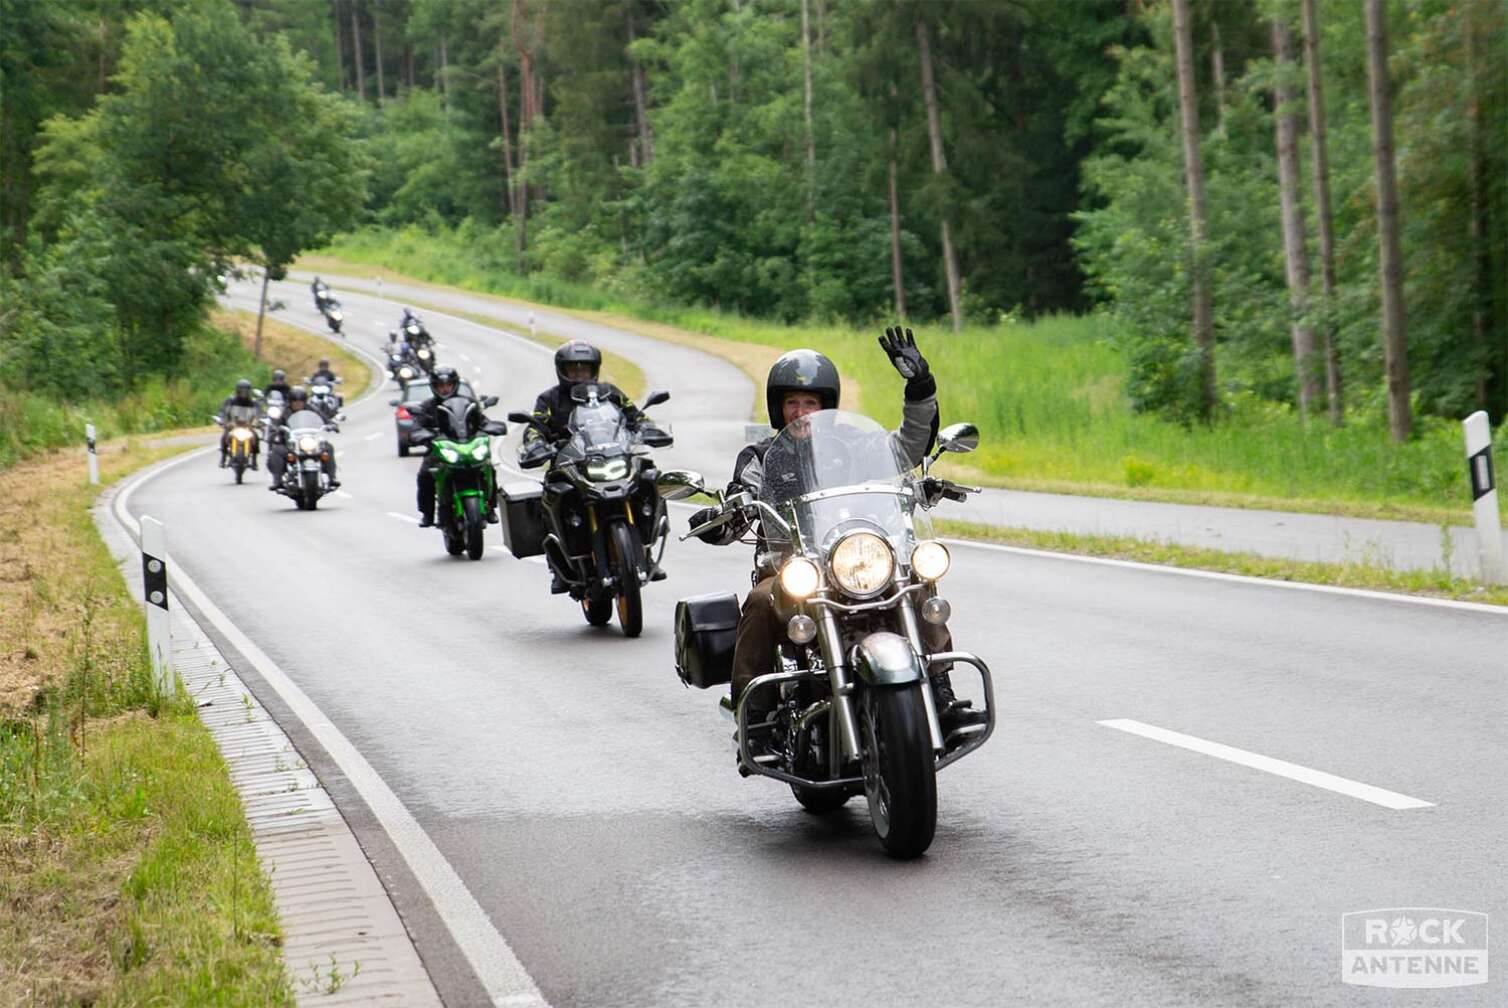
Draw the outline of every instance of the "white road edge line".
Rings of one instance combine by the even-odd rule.
[[[1140,562],[1056,552],[994,543],[944,537],[939,540],[950,545],[1063,561],[1083,563],[1282,589],[1314,592],[1433,607],[1492,614],[1508,618],[1508,607],[1372,590],[1272,579]]]
[[[389,511],[385,513],[387,516],[417,525],[418,519],[409,515]]]
[[[402,802],[359,751],[299,687],[213,603],[177,563],[173,566],[172,590],[189,599],[244,656],[329,754],[370,808],[414,874],[493,1001],[498,1004],[549,1006],[538,987],[462,880]],[[148,480],[177,465],[206,454],[213,448],[189,453],[136,475],[117,495],[112,507],[117,521],[140,537],[139,524],[126,510],[131,493]]]
[[[1101,725],[1207,755],[1396,810],[1435,807],[1433,803],[1303,766],[1129,719],[1110,719],[1095,722]]]
[[[384,431],[377,431],[364,436],[363,441],[371,441],[384,436]]]

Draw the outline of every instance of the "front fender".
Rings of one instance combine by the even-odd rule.
[[[898,686],[921,681],[924,677],[923,664],[907,639],[895,633],[882,631],[870,634],[854,646],[851,653],[851,665],[859,677],[867,684],[873,686]]]

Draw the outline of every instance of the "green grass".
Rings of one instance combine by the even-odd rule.
[[[1380,420],[1359,421],[1337,431],[1316,420],[1306,428],[1285,405],[1239,400],[1217,426],[1190,428],[1133,411],[1125,394],[1126,363],[1114,345],[1111,323],[1095,316],[1063,317],[954,332],[942,327],[920,327],[917,334],[939,378],[944,421],[971,420],[983,430],[982,447],[957,473],[988,483],[1024,489],[1450,522],[1469,522],[1469,499],[1459,423],[1421,417],[1416,440],[1394,446]],[[411,228],[400,231],[367,230],[343,237],[322,253],[331,260],[385,267],[424,281],[587,312],[607,312],[642,322],[661,323],[721,342],[707,345],[714,353],[731,343],[781,349],[808,345],[831,355],[860,396],[848,403],[888,423],[899,418],[900,384],[869,330],[823,325],[786,326],[697,308],[654,305],[543,276],[520,277],[508,271],[512,250],[480,241]]]

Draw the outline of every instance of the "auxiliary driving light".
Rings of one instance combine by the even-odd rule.
[[[916,545],[911,555],[911,566],[914,573],[923,580],[936,581],[946,574],[950,567],[951,560],[949,552],[943,544],[934,540],[924,540]]]
[[[787,630],[788,636],[791,641],[799,645],[810,643],[815,637],[817,633],[817,625],[811,617],[804,614],[796,614],[788,621]]]
[[[921,607],[921,616],[927,623],[938,626],[944,625],[951,616],[951,606],[946,600],[938,597],[934,597],[924,601]]]
[[[820,575],[817,567],[811,560],[800,556],[793,556],[783,566],[780,573],[780,586],[787,596],[796,600],[804,600],[817,591],[820,581]]]

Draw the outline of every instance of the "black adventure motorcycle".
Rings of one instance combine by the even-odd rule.
[[[520,466],[527,469],[552,463],[543,485],[530,482],[504,487],[504,535],[515,557],[544,554],[553,573],[564,583],[571,598],[579,602],[586,620],[595,627],[608,623],[615,607],[625,636],[637,638],[643,629],[642,585],[665,577],[659,566],[669,531],[669,523],[655,483],[657,473],[648,455],[651,449],[671,446],[673,436],[645,421],[638,431],[630,430],[622,411],[592,383],[582,383],[572,388],[574,407],[567,424],[569,435],[561,444],[549,444],[547,431],[529,413],[510,413],[509,420],[534,426],[547,436],[521,457]],[[645,409],[669,400],[668,391],[652,391],[646,398]]]
[[[790,785],[798,802],[812,812],[832,812],[857,793],[866,796],[873,828],[887,852],[902,859],[920,856],[931,843],[936,827],[936,773],[982,746],[995,727],[993,681],[983,660],[964,651],[927,654],[918,621],[945,624],[951,609],[936,589],[951,564],[947,547],[932,537],[925,511],[943,499],[962,500],[973,490],[925,474],[942,451],[967,452],[978,446],[977,429],[959,423],[940,432],[937,450],[915,475],[884,429],[869,417],[828,409],[787,425],[764,456],[762,490],[725,497],[689,471],[667,471],[658,478],[662,494],[672,499],[708,492],[719,501],[719,514],[687,533],[698,534],[738,519],[758,522],[757,577],[778,575],[783,595],[796,603],[767,673],[754,678],[731,713],[737,727],[740,774],[768,776]],[[676,667],[684,683],[703,688],[729,683],[739,610],[737,596],[727,593],[681,600],[676,611]],[[980,675],[988,720],[943,735],[928,670],[971,665]],[[759,723],[749,723],[750,708],[770,711]]]

